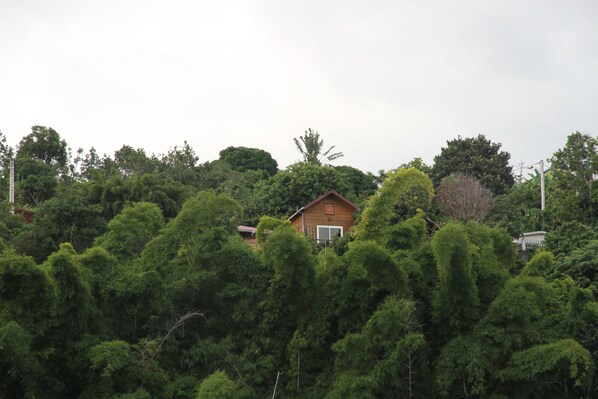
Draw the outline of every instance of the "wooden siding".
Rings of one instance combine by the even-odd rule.
[[[353,210],[343,202],[333,196],[329,196],[318,203],[305,210],[304,215],[298,214],[290,223],[296,228],[298,232],[302,232],[302,222],[305,221],[304,231],[311,239],[317,240],[317,225],[334,226],[342,226],[344,236],[348,233],[349,229],[354,225],[354,220],[352,215]],[[334,204],[335,211],[335,215],[326,215],[326,204]]]

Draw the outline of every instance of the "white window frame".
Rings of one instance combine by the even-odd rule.
[[[321,240],[320,237],[320,228],[327,228],[331,229],[332,228],[336,229],[340,229],[340,236],[343,237],[344,235],[344,231],[343,226],[323,225],[318,225],[316,226],[317,230],[317,241],[319,244]],[[328,241],[332,241],[331,239]]]

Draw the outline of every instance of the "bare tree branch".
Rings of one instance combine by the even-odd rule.
[[[436,197],[441,209],[448,215],[457,220],[465,221],[472,220],[478,222],[482,222],[494,205],[491,191],[481,186],[478,180],[472,176],[462,175],[457,175],[453,177],[445,178],[438,189]]]
[[[179,318],[171,327],[167,333],[162,339],[155,349],[152,352],[148,359],[146,356],[147,354],[147,350],[142,350],[142,362],[145,368],[151,363],[156,355],[160,350],[163,345],[175,331],[189,321],[196,318],[201,317],[207,320],[204,313],[199,311],[190,311]]]

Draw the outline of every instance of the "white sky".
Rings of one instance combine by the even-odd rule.
[[[220,150],[232,145],[255,147],[269,151],[282,167],[300,159],[292,141],[310,127],[320,132],[327,145],[336,145],[346,156],[334,162],[372,171],[391,169],[418,156],[429,164],[449,139],[484,134],[512,154],[512,164],[536,162],[564,146],[567,135],[577,130],[596,136],[598,129],[598,1],[309,1],[51,0],[0,0],[0,129],[14,146],[35,125],[53,126],[73,148],[94,146],[101,153],[111,154],[124,144],[160,154],[187,139],[202,161],[217,159]]]

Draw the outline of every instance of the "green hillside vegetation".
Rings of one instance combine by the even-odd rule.
[[[353,167],[322,164],[340,158],[310,128],[296,145],[305,160],[282,169],[265,149],[226,147],[218,160],[201,162],[187,142],[159,156],[125,145],[113,155],[99,156],[94,149],[73,154],[56,130],[36,125],[14,150],[0,136],[1,196],[8,199],[8,167],[11,157],[17,159],[16,213],[6,201],[0,202],[0,398],[164,399],[289,398],[293,399],[442,398],[597,398],[598,386],[598,184],[592,183],[598,171],[596,138],[575,132],[552,157],[546,176],[547,209],[541,212],[538,174],[516,182],[508,165],[510,155],[485,137],[450,139],[430,167],[417,158],[395,170],[367,174]],[[284,221],[293,211],[332,189],[361,206],[354,230],[329,246],[318,246]],[[519,254],[512,242],[522,231],[547,230],[544,248]],[[471,214],[451,209],[451,198],[474,200],[481,194],[488,205]],[[259,244],[256,249],[245,243],[237,231],[238,224],[258,226]],[[24,214],[33,214],[33,223],[27,223]]]

